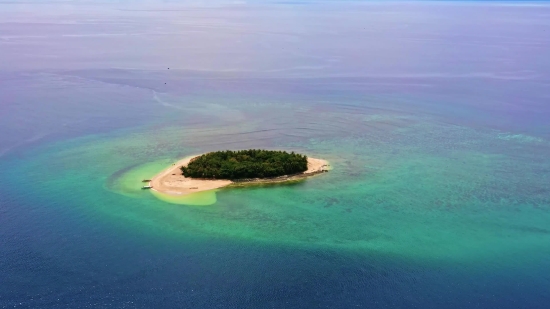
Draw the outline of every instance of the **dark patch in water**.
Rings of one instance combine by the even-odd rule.
[[[333,197],[328,197],[330,198],[325,199],[325,203],[324,208],[328,208],[333,206],[334,205],[339,203],[339,201],[338,199]]]
[[[110,176],[108,178],[106,182],[106,186],[111,189],[112,189],[117,179],[121,177],[122,175],[140,165],[141,164],[134,164],[119,170],[114,173]]]

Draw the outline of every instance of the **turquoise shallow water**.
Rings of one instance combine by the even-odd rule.
[[[195,136],[193,128],[170,126],[84,138],[43,147],[32,159],[21,160],[10,181],[29,192],[39,191],[56,198],[75,197],[86,211],[104,215],[116,221],[131,223],[142,222],[154,230],[184,234],[191,233],[256,241],[361,251],[370,250],[416,258],[474,261],[527,250],[544,255],[548,253],[541,245],[548,240],[547,177],[548,164],[546,157],[550,145],[541,138],[442,124],[428,117],[404,116],[381,110],[374,115],[325,110],[314,116],[314,121],[331,123],[349,134],[307,138],[300,142],[285,142],[286,137],[252,142],[263,147],[293,149],[329,160],[335,169],[328,174],[288,185],[222,189],[216,193],[217,203],[207,207],[171,205],[158,200],[148,191],[140,190],[141,180],[151,177],[180,157],[218,147],[209,144],[240,143],[228,140],[228,135],[240,140],[243,134],[227,133],[226,127],[212,128]],[[249,127],[236,129],[264,136],[252,114],[249,119],[242,119]],[[299,120],[287,118],[285,124],[272,124],[281,131],[298,131],[304,129],[284,126]],[[260,107],[259,112],[272,114],[271,105]],[[526,158],[518,167],[517,155]],[[186,149],[186,139],[195,146]],[[263,118],[261,126],[270,127]],[[284,114],[285,108],[278,107],[278,112]]]
[[[111,284],[104,282],[107,273],[118,286],[121,277],[141,283],[127,288],[153,284],[151,277],[161,267],[159,280],[187,285],[163,289],[155,293],[182,293],[183,302],[206,306],[217,303],[210,296],[227,299],[228,295],[253,286],[256,290],[250,297],[276,289],[256,301],[235,296],[234,305],[261,304],[266,300],[299,293],[293,304],[310,299],[346,306],[354,302],[367,304],[374,300],[396,306],[412,304],[449,305],[450,298],[465,294],[486,305],[514,299],[527,292],[515,289],[519,280],[535,295],[540,295],[549,282],[542,271],[549,268],[550,239],[547,182],[549,144],[544,138],[489,129],[472,128],[442,121],[440,117],[397,112],[393,109],[364,107],[358,102],[348,105],[349,109],[305,103],[302,112],[291,113],[295,106],[266,102],[255,106],[222,100],[215,105],[241,115],[235,119],[222,119],[213,126],[168,124],[141,127],[51,143],[3,160],[4,180],[1,187],[9,196],[4,224],[25,223],[21,234],[28,236],[33,253],[39,248],[39,261],[47,257],[74,270],[59,277],[69,283],[74,275],[99,276],[100,290]],[[213,205],[195,206],[167,203],[140,189],[142,179],[155,174],[180,157],[220,148],[234,148],[239,146],[294,150],[328,159],[334,168],[330,173],[299,182],[285,185],[223,189],[198,199]],[[485,299],[487,292],[497,287],[508,295],[500,294],[497,299]],[[406,292],[413,294],[395,302],[385,297]],[[331,296],[326,299],[310,294],[320,290]],[[299,119],[313,109],[318,110],[306,121]],[[202,296],[187,294],[186,289],[201,290]],[[261,102],[262,97],[245,97],[241,100]],[[89,259],[96,259],[106,266],[87,264]],[[273,278],[280,280],[278,289],[271,286]],[[236,280],[237,288],[229,288],[227,281]],[[112,304],[120,304],[121,295],[119,291]],[[257,114],[267,114],[273,117],[258,119]],[[245,124],[237,127],[229,125],[233,121]],[[451,303],[461,306],[462,302],[455,298]],[[132,275],[138,268],[147,273]],[[380,290],[373,294],[373,283]],[[210,292],[210,286],[222,289]]]
[[[467,7],[409,7],[412,11],[378,5],[369,23],[345,7],[338,13],[350,18],[338,27],[373,26],[400,37],[368,35],[379,43],[370,47],[352,44],[355,32],[346,37],[314,26],[331,18],[325,11],[287,11],[283,5],[276,15],[305,27],[279,30],[287,35],[261,31],[274,26],[267,10],[256,8],[267,20],[265,25],[253,17],[216,12],[236,23],[226,29],[254,47],[240,52],[252,56],[238,66],[254,66],[258,71],[149,69],[158,59],[152,56],[146,64],[118,59],[116,43],[113,52],[95,60],[81,50],[68,58],[66,63],[46,62],[57,68],[28,69],[18,53],[3,53],[21,67],[15,72],[1,66],[0,147],[0,307],[78,308],[83,307],[168,308],[546,308],[550,286],[550,155],[549,109],[547,105],[548,64],[533,51],[547,51],[547,43],[523,21],[527,19],[546,30],[544,10],[500,8],[488,16]],[[258,148],[290,150],[329,160],[333,168],[329,173],[291,184],[222,189],[188,201],[165,201],[140,188],[142,179],[149,178],[179,158],[212,150]],[[84,25],[76,42],[68,42],[66,36],[51,40],[52,47],[113,42],[93,25],[92,37]],[[157,11],[134,13],[107,10],[106,21],[118,15],[181,30],[181,24],[166,24]],[[407,59],[421,58],[423,62],[397,62],[383,57],[394,43],[410,44],[422,41],[407,53]],[[465,13],[492,17],[503,37],[490,28],[469,28],[461,23]],[[257,49],[297,44],[294,49],[318,47],[310,54],[274,52],[252,64]],[[21,34],[3,40],[12,52],[38,38]],[[144,48],[151,46],[128,38],[128,20],[113,27],[125,33],[122,37]],[[412,25],[404,30],[395,21],[375,18],[391,13]],[[269,65],[305,63],[312,66],[281,70]],[[158,42],[160,34],[134,34],[145,42]],[[328,48],[317,36],[341,42],[339,49]],[[216,19],[200,20],[198,24],[228,25]],[[458,41],[456,31],[436,32],[444,26],[463,31]],[[51,22],[53,35],[65,29],[61,24]],[[129,63],[137,67],[112,69],[114,63]],[[349,53],[360,61],[348,68]],[[241,31],[250,23],[258,27],[250,33]],[[479,47],[454,53],[462,45]],[[62,66],[73,63],[87,64],[68,69]],[[356,49],[376,58],[352,54]],[[436,57],[422,58],[437,50]],[[221,57],[232,52],[216,51]],[[531,57],[517,57],[532,51]]]

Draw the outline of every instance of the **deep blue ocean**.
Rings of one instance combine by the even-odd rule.
[[[160,1],[112,2],[0,2],[0,304],[0,308],[420,308],[550,309],[550,7],[544,3],[502,2],[344,2],[310,1],[297,3]],[[296,151],[330,161],[331,172],[292,184],[224,189],[211,194],[214,204],[198,206],[160,199],[140,188],[142,179],[149,178],[179,158],[212,150],[262,148]]]

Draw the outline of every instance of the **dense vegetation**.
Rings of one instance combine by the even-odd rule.
[[[273,177],[299,173],[307,170],[307,156],[281,151],[253,150],[229,151],[222,151],[207,153],[191,160],[187,167],[181,167],[184,177],[216,179],[232,179],[255,178]]]

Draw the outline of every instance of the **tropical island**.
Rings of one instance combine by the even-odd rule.
[[[233,180],[238,179],[276,177],[306,172],[308,167],[307,156],[299,154],[280,151],[273,151],[250,149],[252,150],[230,151],[221,151],[209,153],[193,158],[188,165],[181,167],[182,173],[185,177],[196,178],[219,179],[226,179]]]
[[[276,183],[297,180],[322,173],[327,172],[329,166],[326,160],[312,158],[304,155],[291,152],[254,149],[234,151],[227,150],[207,153],[202,155],[184,158],[152,178],[146,187],[159,192],[171,195],[182,195],[229,186],[240,186],[249,184]]]

